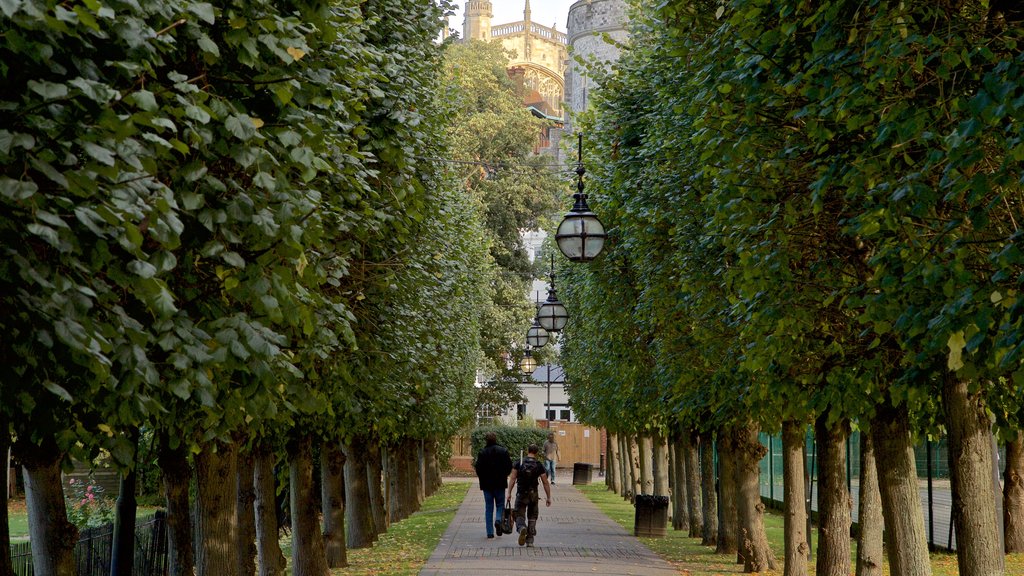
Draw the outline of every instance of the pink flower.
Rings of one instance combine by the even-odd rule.
[[[88,500],[86,499],[82,499],[80,503],[81,506],[84,506],[88,504]]]
[[[90,492],[87,496],[89,501],[93,501],[94,499],[94,495],[91,493]]]

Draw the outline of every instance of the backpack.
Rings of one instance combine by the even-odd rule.
[[[546,472],[544,467],[537,459],[527,458],[519,462],[517,477],[517,482],[524,492],[536,490],[538,486],[538,481],[541,475]]]

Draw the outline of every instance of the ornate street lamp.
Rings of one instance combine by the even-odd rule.
[[[537,362],[532,356],[531,348],[527,347],[523,357],[520,362],[520,370],[523,375],[531,375],[537,367]]]
[[[577,191],[574,195],[575,202],[573,207],[566,215],[558,227],[555,238],[560,251],[570,260],[576,262],[588,262],[594,259],[601,252],[607,235],[603,225],[587,204],[587,196],[584,191],[583,177],[585,172],[582,162],[582,144],[583,136],[580,132],[578,150],[578,164],[576,170],[578,176]]]
[[[556,333],[562,330],[566,324],[568,319],[567,311],[562,303],[557,299],[555,287],[555,275],[553,265],[553,255],[552,257],[550,277],[550,282],[547,300],[543,303],[538,311],[537,319],[541,327],[549,333]]]
[[[527,332],[526,341],[528,345],[534,348],[539,348],[546,345],[550,337],[549,333],[541,326],[535,313],[532,325]],[[536,304],[538,310],[540,306],[539,295],[538,296]]]
[[[537,348],[545,346],[549,340],[550,336],[548,332],[540,324],[537,317],[535,316],[533,323],[527,332],[526,343],[532,347],[536,347]]]

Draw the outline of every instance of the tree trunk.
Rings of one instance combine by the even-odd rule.
[[[803,423],[792,420],[784,420],[782,426],[784,493],[784,531],[785,535],[784,576],[808,576],[808,553],[807,514],[804,498],[806,490],[804,478],[804,458],[803,451],[805,439],[805,429]]]
[[[291,443],[288,450],[290,457],[290,498],[292,537],[292,558],[293,576],[326,576],[329,572],[314,494],[312,450],[312,438],[308,435],[304,435]]]
[[[618,451],[618,439],[616,435],[608,433],[606,439],[606,466],[605,479],[608,489],[614,493],[620,494],[619,470],[621,466]]]
[[[441,485],[441,479],[437,449],[437,441],[434,437],[424,443],[426,469],[426,486],[427,490],[426,495],[431,496],[437,492]],[[380,473],[380,467],[379,448],[374,463],[368,463],[368,467],[372,466],[377,470],[378,486],[376,490],[371,485],[371,497],[374,497],[375,492],[380,493],[379,485]],[[387,529],[381,525],[377,533],[382,533]],[[383,518],[383,505],[381,505],[381,518]],[[375,522],[377,519],[377,511],[374,510]]]
[[[931,576],[931,571],[913,448],[909,428],[909,421],[906,406],[893,407],[887,397],[876,409],[870,428],[877,460],[886,464],[878,468],[878,478],[883,507],[884,524],[889,543],[886,547],[890,573],[902,576]]]
[[[687,507],[688,497],[686,479],[686,460],[684,446],[685,431],[679,431],[673,435],[672,452],[672,483],[673,529],[679,531],[690,531],[690,522],[689,511]]]
[[[344,450],[346,455],[344,466],[346,540],[349,549],[367,548],[372,545],[374,534],[374,524],[370,509],[370,497],[367,481],[367,473],[365,456],[361,448],[366,443],[361,439],[356,439],[351,444],[346,444]]]
[[[738,551],[738,544],[737,489],[735,481],[735,454],[732,446],[733,442],[726,430],[721,430],[719,434],[718,442],[719,466],[718,482],[719,494],[718,499],[720,514],[716,547],[716,553],[720,554],[735,555]]]
[[[2,478],[0,478],[0,576],[14,576],[10,548],[9,516],[8,511],[10,488],[9,484],[10,476],[10,459],[11,439],[9,425],[0,410],[0,459],[3,463],[2,470]]]
[[[1000,540],[992,473],[993,467],[991,425],[981,390],[970,392],[966,381],[947,373],[944,380],[943,396],[949,429],[948,447],[953,499],[953,516],[957,539],[957,553],[960,576],[998,576],[1005,573],[1003,550]]]
[[[418,480],[415,469],[416,450],[407,438],[400,443],[400,457],[398,461],[398,493],[401,504],[401,518],[405,519],[412,515],[417,509],[416,494],[416,488],[415,484]]]
[[[659,433],[654,433],[651,438],[652,448],[652,464],[653,494],[661,496],[669,496],[668,475],[669,477],[668,454],[668,446],[665,437]]]
[[[111,557],[111,569],[110,576],[131,576],[134,570],[135,550],[135,530],[137,511],[136,493],[137,479],[137,467],[133,467],[127,474],[122,474],[119,483],[119,492],[116,502],[116,512],[113,531]],[[136,434],[135,442],[136,452],[138,447]]]
[[[256,573],[256,564],[257,552],[256,541],[257,537],[254,505],[255,499],[254,474],[255,462],[254,453],[248,449],[241,449],[238,455],[236,479],[236,520],[238,527],[237,552],[239,571],[244,576],[250,576]]]
[[[1024,553],[1024,432],[1018,431],[1017,436],[1014,440],[1006,444],[1006,457],[1004,475],[1003,498],[1005,545],[1005,553]]]
[[[701,507],[701,490],[700,463],[698,451],[699,441],[699,435],[694,431],[684,431],[682,450],[682,459],[686,461],[684,467],[685,475],[685,490],[687,498],[687,513],[689,520],[689,537],[694,538],[701,537],[703,532],[703,517]]]
[[[161,441],[158,453],[158,464],[161,470],[167,510],[168,549],[168,575],[173,576],[193,576],[195,567],[194,556],[193,531],[189,495],[191,474],[187,458],[187,448],[181,444],[172,448],[168,438],[164,437]]]
[[[401,495],[400,467],[403,456],[401,448],[401,444],[395,444],[387,448],[386,476],[387,476],[385,485],[388,491],[389,523],[394,524],[404,519],[404,506]]]
[[[636,435],[631,435],[628,443],[629,447],[630,465],[630,485],[631,489],[630,496],[630,500],[633,501],[637,495],[642,494],[643,485],[640,471],[641,465],[640,436]]]
[[[654,494],[654,482],[652,472],[653,453],[652,446],[653,443],[650,435],[645,434],[638,436],[639,463],[640,483],[640,494]]]
[[[626,434],[622,434],[619,438],[619,445],[621,468],[620,476],[621,480],[621,490],[620,494],[624,500],[632,500],[634,492],[633,476],[632,474],[633,466],[633,455],[630,440],[630,436]]]
[[[718,519],[719,509],[715,479],[714,452],[714,442],[713,433],[709,432],[700,433],[701,490],[703,527],[701,545],[717,547],[719,526]]]
[[[196,546],[196,575],[201,576],[238,576],[238,531],[236,515],[237,445],[212,442],[195,456],[196,478],[195,522]]]
[[[266,444],[261,444],[255,454],[254,479],[254,506],[256,529],[258,576],[281,576],[286,566],[286,559],[281,550],[279,540],[279,530],[276,507],[276,481],[274,471],[275,455]]]
[[[373,532],[375,541],[380,534],[385,533],[388,529],[382,481],[382,465],[380,448],[375,439],[367,442],[367,456],[366,467],[371,516],[373,520]]]
[[[851,503],[846,480],[846,442],[849,436],[849,423],[844,418],[830,423],[827,411],[816,419],[815,428],[818,450],[819,489],[818,495],[819,540],[815,573],[820,576],[849,576],[851,569],[851,540],[850,536],[851,514]]]
[[[769,546],[764,526],[764,516],[765,506],[761,499],[759,478],[760,470],[760,462],[768,450],[759,442],[759,427],[752,422],[747,425],[736,429],[735,440],[735,450],[738,504],[737,508],[741,537],[739,550],[744,560],[744,571],[748,573],[774,571],[777,567],[773,552]]]
[[[422,469],[422,454],[420,441],[413,439],[407,439],[409,459],[407,460],[408,496],[410,504],[409,515],[416,512],[420,509],[425,498],[423,494],[422,483],[423,476]]]
[[[861,452],[860,465],[859,508],[859,533],[857,551],[856,576],[882,576],[884,551],[883,544],[883,518],[881,496],[879,490],[877,470],[873,443],[871,435],[862,431],[860,435],[860,446]]]
[[[412,462],[414,466],[415,478],[415,510],[419,510],[426,498],[426,454],[424,440],[413,441],[413,452],[417,456]]]
[[[63,456],[53,439],[47,438],[38,446],[20,440],[17,447],[17,457],[22,464],[28,514],[29,534],[32,545],[32,557],[35,574],[50,576],[76,576],[77,572],[73,552],[78,536],[78,529],[68,521],[61,476],[61,461]]]
[[[345,525],[345,494],[346,486],[344,476],[346,456],[337,442],[327,441],[321,445],[321,500],[323,523],[323,535],[327,565],[331,568],[339,568],[347,566],[347,557]]]

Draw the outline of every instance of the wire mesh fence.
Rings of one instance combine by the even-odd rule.
[[[158,511],[152,515],[137,519],[135,530],[135,548],[133,573],[137,576],[161,576],[167,573],[167,553],[166,512]],[[109,576],[111,567],[113,539],[113,524],[81,530],[74,551],[77,574],[81,576]],[[18,576],[34,576],[31,548],[31,542],[11,544],[11,556],[14,574]]]
[[[933,441],[927,440],[915,446],[915,459],[926,529],[930,547],[937,549],[956,550],[956,538],[952,521],[952,496],[950,484],[950,474],[946,438]],[[760,465],[761,496],[778,505],[782,505],[783,493],[782,436],[762,433],[759,440],[768,450]],[[851,493],[853,522],[858,522],[860,473],[860,431],[854,431],[846,443],[847,485]],[[817,453],[813,433],[809,430],[806,436],[807,476],[810,481],[808,492],[811,511],[817,511]],[[1002,474],[1002,467],[1005,460],[1002,447],[998,452],[999,473]],[[996,497],[1001,499],[1001,493],[997,492]]]

